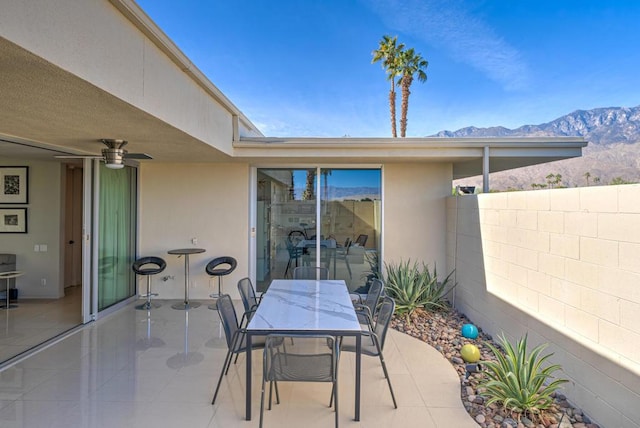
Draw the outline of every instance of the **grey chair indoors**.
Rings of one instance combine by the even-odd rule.
[[[296,279],[324,280],[328,279],[329,275],[329,269],[325,267],[305,266],[299,266],[294,269],[293,274],[293,278]]]
[[[360,234],[356,239],[354,242],[354,244],[359,246],[364,248],[368,239],[368,235],[366,234]]]
[[[338,371],[339,351],[336,338],[325,335],[269,335],[266,339],[263,357],[263,377],[261,395],[260,420],[259,426],[263,427],[265,390],[266,385],[269,381],[269,410],[271,410],[272,400],[272,394],[274,386],[276,391],[276,403],[280,403],[277,382],[328,382],[332,383],[331,395],[329,407],[334,403],[335,417],[335,427],[337,428],[339,423],[338,404],[338,380],[337,375]],[[287,349],[284,345],[287,337],[295,340],[295,344]]]
[[[391,297],[385,296],[377,311],[374,328],[371,330],[363,331],[361,346],[361,350],[362,354],[379,358],[383,369],[384,375],[387,381],[395,409],[397,407],[397,403],[384,359],[383,354],[384,345],[389,325],[395,309],[395,302]],[[356,345],[354,337],[344,337],[341,341],[340,350],[344,352],[356,352]]]
[[[297,267],[299,260],[303,254],[303,248],[297,246],[297,242],[289,237],[285,240],[286,247],[289,257],[288,262],[286,266],[285,271],[283,276],[286,278],[288,273],[290,269],[293,270],[291,265],[295,265],[292,267]]]

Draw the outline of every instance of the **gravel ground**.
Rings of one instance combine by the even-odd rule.
[[[483,397],[478,394],[477,386],[482,373],[467,373],[465,363],[460,356],[460,348],[467,343],[473,343],[479,348],[481,355],[480,362],[495,359],[491,351],[484,343],[490,341],[495,344],[491,337],[480,330],[478,338],[473,340],[465,338],[460,333],[462,325],[470,322],[465,316],[453,309],[447,311],[415,313],[409,323],[402,317],[395,316],[391,324],[392,328],[417,338],[427,343],[443,354],[458,372],[461,383],[461,399],[468,412],[482,428],[600,428],[597,424],[591,422],[587,416],[579,409],[572,407],[563,395],[558,392],[554,398],[554,403],[547,413],[539,420],[532,421],[523,416],[518,422],[517,418],[495,405],[487,406]]]

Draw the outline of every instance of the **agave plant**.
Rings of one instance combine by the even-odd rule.
[[[536,347],[527,356],[527,335],[518,341],[515,348],[509,343],[504,336],[499,337],[500,345],[504,349],[504,353],[491,343],[486,343],[496,358],[496,361],[483,361],[485,377],[479,384],[486,390],[481,394],[488,398],[487,405],[495,403],[519,416],[525,415],[531,418],[539,417],[553,402],[552,394],[559,389],[566,379],[555,379],[551,374],[562,368],[556,364],[543,367],[545,363],[553,354],[539,356],[548,345],[542,344]]]
[[[443,281],[438,281],[436,266],[431,272],[426,264],[413,263],[409,260],[405,262],[385,264],[385,292],[395,299],[397,313],[405,316],[409,323],[411,315],[418,309],[422,308],[429,310],[444,309],[448,307],[444,296],[456,285],[451,283],[452,271]]]

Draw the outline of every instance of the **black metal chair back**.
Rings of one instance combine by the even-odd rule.
[[[332,393],[330,401],[330,406],[335,402],[335,426],[338,427],[338,395],[337,381],[339,354],[336,338],[326,335],[267,335],[263,358],[263,376],[261,397],[260,420],[259,427],[263,426],[264,403],[266,382],[270,383],[269,400],[269,409],[271,409],[273,388],[275,384],[276,394],[276,401],[279,405],[279,398],[277,382],[281,381],[294,382],[332,382]],[[295,346],[285,347],[286,338],[295,339]]]

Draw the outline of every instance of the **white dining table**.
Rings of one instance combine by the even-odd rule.
[[[325,334],[335,336],[356,336],[355,393],[355,420],[360,421],[361,346],[361,327],[353,306],[346,283],[342,280],[280,280],[273,280],[247,327],[247,349],[251,349],[251,340],[253,335],[284,334],[305,334],[314,335]],[[246,420],[251,420],[252,361],[251,352],[246,352]]]

